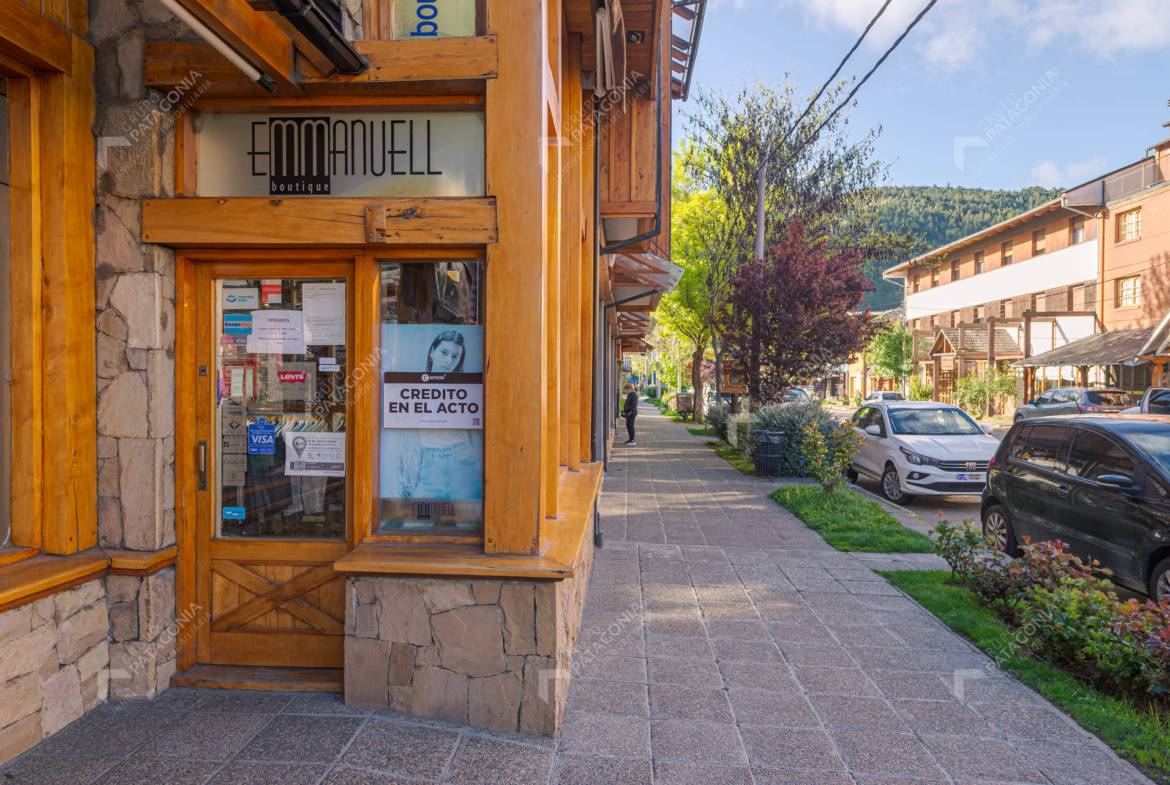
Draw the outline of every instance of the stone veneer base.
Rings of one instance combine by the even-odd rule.
[[[480,579],[428,579],[376,576],[348,579],[344,673],[346,703],[355,707],[382,708],[494,730],[555,737],[565,713],[573,646],[579,628],[593,554],[590,537],[574,577],[560,582]]]

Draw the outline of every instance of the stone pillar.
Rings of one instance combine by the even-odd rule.
[[[175,544],[174,437],[175,264],[172,250],[141,242],[141,199],[174,196],[174,125],[179,116],[188,110],[206,79],[193,73],[184,87],[166,95],[144,88],[144,43],[150,40],[191,40],[194,35],[155,0],[91,0],[90,36],[96,51],[97,118],[96,123],[97,166],[95,223],[99,542],[103,547],[150,551]],[[174,664],[174,569],[144,578],[112,576],[107,579],[110,602],[112,696],[123,698],[151,697],[167,687]]]
[[[0,765],[60,730],[106,699],[108,693],[110,649],[107,638],[108,618],[106,592],[102,579],[96,579],[70,590],[47,597],[0,614]]]

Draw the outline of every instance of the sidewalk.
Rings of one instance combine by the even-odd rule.
[[[594,566],[582,635],[578,640],[566,727],[559,742],[489,733],[382,712],[352,711],[333,696],[172,690],[151,703],[116,703],[100,708],[10,765],[0,781],[49,785],[245,785],[404,785],[426,783],[505,785],[1131,785],[1149,782],[1030,690],[1005,676],[986,658],[869,570],[870,565],[903,557],[840,554],[766,497],[774,483],[741,475],[682,428],[643,405],[638,420],[639,447],[616,447],[601,504],[606,543]]]

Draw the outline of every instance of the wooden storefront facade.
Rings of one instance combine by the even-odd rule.
[[[560,725],[590,566],[601,531],[597,502],[614,423],[622,354],[641,346],[655,302],[669,286],[670,106],[686,94],[704,3],[481,0],[459,4],[343,3],[325,41],[269,6],[234,0],[184,0],[130,13],[113,0],[84,4],[0,0],[0,68],[9,102],[13,465],[11,542],[0,550],[0,620],[30,618],[27,635],[0,641],[0,654],[37,636],[37,603],[71,596],[92,620],[92,645],[76,667],[85,711],[106,699],[152,697],[172,685],[344,690],[346,701],[510,731],[552,735]],[[59,729],[32,713],[0,719],[0,762]]]

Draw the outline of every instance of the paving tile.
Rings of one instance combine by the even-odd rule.
[[[989,737],[999,735],[987,722],[967,706],[956,702],[948,701],[899,700],[892,702],[895,709],[912,730],[920,734],[951,734]]]
[[[548,785],[552,771],[553,755],[551,751],[532,746],[473,736],[465,736],[462,741],[451,764],[449,772],[444,781],[457,785]]]
[[[922,736],[923,740],[940,766],[954,778],[963,778],[1008,781],[1022,783],[1043,783],[1047,780],[1040,771],[1006,742],[972,737],[946,736]]]
[[[304,693],[293,697],[287,706],[281,712],[285,714],[297,714],[335,716],[365,716],[370,714],[370,710],[347,706],[344,701],[344,696],[339,693]]]
[[[830,738],[823,730],[800,730],[751,726],[741,727],[741,733],[752,767],[777,768],[822,771],[846,771],[845,767]]]
[[[455,733],[423,725],[415,725],[375,718],[369,721],[356,736],[341,759],[344,765],[422,778],[434,779],[439,776],[454,752],[459,736]]]
[[[826,728],[835,729],[870,729],[875,731],[904,732],[910,730],[892,707],[884,699],[866,698],[837,695],[811,695],[810,700],[814,709],[821,718]]]
[[[300,764],[288,765],[269,763],[232,762],[219,771],[206,785],[317,785],[326,771],[326,767]]]
[[[576,712],[567,717],[562,732],[560,746],[562,751],[605,755],[630,758],[646,759],[650,758],[650,724],[646,719]]]
[[[216,763],[207,761],[173,760],[142,758],[123,759],[96,781],[96,785],[183,785],[201,785],[220,765]]]
[[[836,642],[829,629],[818,621],[810,624],[790,623],[776,623],[768,625],[768,630],[775,641],[782,644],[786,642],[816,644],[832,644]]]
[[[723,681],[716,663],[712,660],[654,657],[647,661],[650,684],[659,684],[668,683],[694,687],[723,687]]]
[[[711,638],[730,638],[746,640],[768,641],[770,637],[766,625],[762,622],[723,620],[709,620],[705,622],[707,635]]]
[[[1075,744],[1084,740],[1089,735],[1063,714],[1046,706],[990,703],[979,703],[971,705],[975,711],[1002,734],[1010,737],[1057,743]]]
[[[174,722],[136,751],[135,756],[182,758],[225,761],[234,756],[267,724],[274,719],[272,714],[194,712],[177,717]]]
[[[718,638],[711,641],[711,647],[717,660],[746,660],[763,663],[783,663],[784,659],[777,645],[770,641],[755,641],[726,638]]]
[[[573,662],[574,675],[607,681],[639,683],[645,684],[647,680],[646,665],[645,659],[638,657],[616,656],[603,655],[592,657],[583,657]]]
[[[849,774],[830,772],[815,772],[803,771],[799,772],[771,769],[758,768],[753,770],[756,785],[854,785],[855,781]]]
[[[557,763],[556,785],[651,785],[653,779],[651,760],[630,760],[607,757],[574,754],[560,756]]]
[[[577,677],[570,682],[569,695],[569,708],[575,711],[645,717],[649,716],[647,688],[644,684],[613,682]]]
[[[832,694],[865,697],[880,697],[881,693],[864,672],[857,668],[837,668],[803,667],[795,671],[797,681],[809,694]]]
[[[751,689],[775,692],[792,692],[799,689],[787,665],[780,663],[729,660],[719,662],[719,670],[728,689]]]
[[[360,727],[362,720],[357,718],[304,716],[300,715],[283,715],[275,718],[260,731],[239,754],[240,759],[251,760],[328,763],[338,756]]]
[[[854,668],[857,664],[845,647],[835,644],[828,645],[786,642],[779,645],[786,660],[791,664],[798,667],[831,667]]]
[[[736,721],[742,725],[755,725],[773,727],[789,727],[818,728],[822,725],[806,696],[796,691],[782,693],[732,689],[727,692]]]
[[[193,706],[193,711],[218,713],[239,712],[254,714],[261,713],[276,713],[282,711],[297,695],[290,693],[259,691],[203,689],[199,701]]]
[[[167,728],[181,715],[173,712],[143,708],[138,701],[101,705],[34,748],[37,753],[57,756],[98,758],[110,756],[124,756]]]
[[[714,654],[706,636],[680,637],[648,634],[645,641],[646,645],[646,652],[649,657],[668,657],[702,659],[714,659]]]
[[[891,699],[909,699],[955,701],[952,687],[936,674],[899,671],[876,671],[869,671],[869,675],[877,685],[883,695]],[[978,683],[984,680],[975,680],[967,685]]]
[[[651,725],[652,752],[655,760],[673,760],[704,763],[747,766],[747,760],[737,727],[731,724],[723,724],[677,719],[654,720]]]
[[[423,781],[412,778],[408,780],[395,775],[363,769],[342,766],[332,770],[320,785],[435,785],[436,781],[431,780]]]
[[[47,756],[39,753],[37,748],[30,754],[25,755],[0,767],[0,782],[9,783],[13,785],[88,785],[119,762],[119,758],[68,758]]]
[[[751,770],[740,767],[722,767],[670,761],[658,761],[656,765],[655,785],[754,785]]]
[[[651,714],[652,718],[681,718],[720,723],[735,722],[726,693],[723,689],[701,689],[665,684],[655,684],[650,688]]]
[[[945,778],[941,769],[934,763],[928,750],[915,736],[908,734],[877,733],[870,731],[833,731],[832,734],[839,750],[850,770],[855,773],[887,774],[912,777]]]

